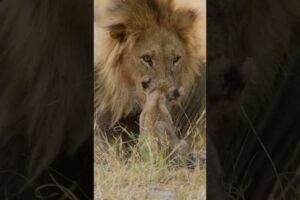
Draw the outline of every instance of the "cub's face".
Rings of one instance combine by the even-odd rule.
[[[149,76],[145,76],[142,81],[141,84],[142,89],[145,94],[146,99],[145,101],[147,105],[151,105],[154,106],[160,104],[162,104],[166,106],[170,106],[178,100],[182,94],[182,90],[177,88],[178,87],[171,86],[165,81],[159,81],[151,80],[153,79]]]
[[[186,59],[186,53],[184,49],[184,45],[178,36],[173,32],[158,28],[154,28],[147,30],[138,38],[130,51],[124,55],[123,59],[124,65],[124,71],[129,72],[127,75],[136,89],[137,95],[141,101],[145,101],[145,96],[143,90],[140,83],[145,75],[151,76],[153,81],[157,81],[164,80],[168,86],[180,87],[180,77],[182,69]]]

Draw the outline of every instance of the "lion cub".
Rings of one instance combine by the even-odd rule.
[[[167,156],[167,158],[176,157],[182,158],[186,156],[188,152],[188,145],[184,140],[180,140],[176,135],[171,115],[169,111],[169,107],[173,102],[174,104],[181,94],[177,88],[168,86],[166,82],[163,81],[157,82],[152,81],[150,77],[144,77],[142,82],[142,86],[146,97],[145,103],[142,110],[139,121],[140,123],[140,134],[139,143],[142,147],[146,145],[149,147],[154,154],[158,155],[161,153]]]

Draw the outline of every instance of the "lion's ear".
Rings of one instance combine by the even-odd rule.
[[[198,16],[198,14],[196,10],[180,10],[173,14],[172,19],[171,17],[172,21],[171,22],[176,29],[180,36],[185,37],[187,34],[192,28],[193,27]]]
[[[172,17],[173,22],[172,23],[179,28],[188,28],[193,25],[195,21],[197,18],[198,14],[196,10],[180,10],[176,12],[175,12]]]
[[[113,25],[109,27],[110,31],[110,35],[113,39],[117,39],[120,42],[124,42],[126,39],[126,26],[123,24],[115,24],[117,25]]]
[[[195,23],[193,22],[197,19],[198,15],[198,11],[196,10],[187,10],[185,16],[191,23]]]

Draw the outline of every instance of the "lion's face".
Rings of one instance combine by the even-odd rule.
[[[164,80],[169,85],[176,87],[180,87],[180,76],[183,65],[185,65],[186,57],[186,53],[182,42],[175,33],[159,28],[153,28],[148,30],[138,38],[135,44],[132,48],[130,52],[126,52],[123,59],[124,67],[124,72],[128,72],[127,73],[128,78],[132,81],[133,87],[135,87],[137,91],[137,95],[140,100],[144,101],[144,94],[142,90],[140,82],[145,75],[151,76],[154,81]]]
[[[112,18],[104,29],[99,28],[99,32],[104,34],[95,34],[102,49],[96,57],[95,66],[95,107],[99,107],[104,112],[111,113],[112,117],[112,124],[116,123],[120,118],[139,113],[146,98],[140,83],[145,75],[150,76],[155,81],[165,80],[171,86],[184,89],[185,94],[191,92],[194,86],[196,77],[200,76],[200,70],[204,55],[202,49],[202,42],[197,36],[197,23],[200,23],[200,19],[195,11],[185,8],[180,9],[175,7],[173,1],[166,1],[156,0],[152,1],[144,0],[130,0],[126,1],[121,1],[108,13],[112,14]],[[182,99],[183,102],[187,96],[186,94]]]

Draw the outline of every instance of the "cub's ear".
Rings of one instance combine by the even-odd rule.
[[[109,27],[110,32],[110,36],[114,39],[117,39],[120,43],[125,41],[126,39],[126,26],[123,24],[116,24]]]
[[[150,85],[152,80],[151,77],[145,77],[142,81],[141,83],[144,90],[147,90],[148,89]]]

